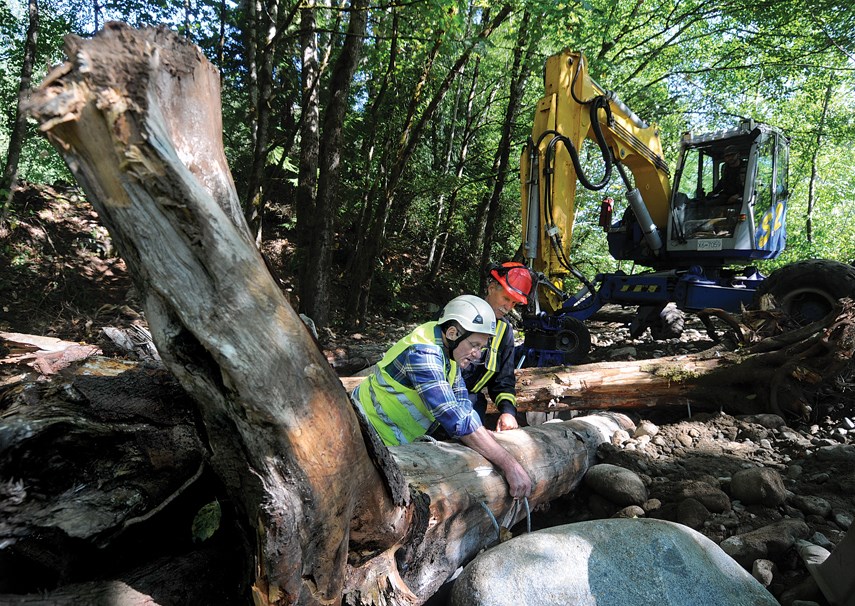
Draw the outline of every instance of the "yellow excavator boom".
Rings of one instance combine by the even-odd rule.
[[[585,57],[581,53],[565,51],[547,59],[544,75],[545,95],[538,101],[532,132],[532,143],[521,157],[522,217],[526,227],[524,253],[535,271],[543,272],[563,291],[563,276],[567,276],[575,214],[575,198],[579,177],[565,141],[557,144],[552,140],[557,136],[564,136],[578,152],[586,139],[595,139],[597,125],[613,157],[631,172],[638,190],[653,222],[660,226],[666,224],[671,188],[669,171],[663,157],[658,126],[642,121],[613,94],[599,86],[589,75]],[[591,106],[598,100],[602,107],[593,112],[599,125],[593,124]],[[559,301],[543,301],[554,310],[561,306]],[[549,175],[542,174],[544,170],[552,170]],[[610,113],[603,107],[607,101]]]

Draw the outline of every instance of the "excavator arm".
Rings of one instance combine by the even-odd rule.
[[[525,228],[523,250],[528,266],[548,277],[555,289],[541,288],[541,305],[553,312],[562,306],[563,278],[569,274],[580,276],[572,266],[570,254],[575,213],[577,183],[593,190],[603,189],[609,182],[613,168],[617,169],[627,188],[627,198],[652,249],[656,244],[656,226],[666,225],[671,189],[668,168],[663,158],[658,126],[644,123],[612,93],[599,86],[589,75],[585,57],[580,53],[565,51],[548,59],[545,68],[545,96],[538,102],[531,137],[521,157],[522,216]],[[604,171],[600,181],[591,182],[581,166],[578,155],[586,138],[596,141],[603,156]],[[631,173],[634,184],[630,181],[626,168]]]

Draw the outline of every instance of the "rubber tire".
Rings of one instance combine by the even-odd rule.
[[[581,321],[575,318],[569,317],[562,318],[562,328],[558,332],[556,338],[556,348],[563,352],[564,359],[564,363],[569,365],[578,364],[585,360],[591,348],[591,336],[588,327]]]
[[[840,299],[846,297],[855,299],[855,267],[841,262],[823,259],[815,259],[791,263],[774,271],[760,285],[754,295],[753,308],[759,308],[759,299],[766,294],[771,294],[782,309],[800,326],[804,326],[812,322],[820,320],[832,310],[834,304]]]
[[[673,303],[669,303],[663,308],[659,314],[659,322],[654,322],[651,328],[651,335],[654,340],[660,341],[674,338],[678,338],[682,335],[685,324],[685,316],[684,312],[676,307]]]

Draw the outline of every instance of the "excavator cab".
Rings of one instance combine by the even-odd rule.
[[[675,176],[667,228],[666,252],[669,258],[679,264],[696,265],[747,263],[757,259],[774,258],[783,250],[786,236],[785,223],[788,193],[787,174],[789,141],[779,129],[746,119],[737,129],[694,137],[687,135],[682,140],[680,156]]]

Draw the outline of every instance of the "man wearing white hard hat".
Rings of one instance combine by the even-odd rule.
[[[496,331],[496,317],[490,305],[481,298],[471,295],[462,295],[447,303],[438,320],[422,324],[392,347],[377,365],[372,374],[355,389],[350,397],[387,446],[408,443],[425,434],[429,435],[440,428],[486,458],[500,469],[509,485],[511,496],[516,498],[529,496],[531,489],[531,479],[516,459],[493,438],[491,433],[484,428],[469,399],[467,389],[459,371],[479,360],[483,349]]]

